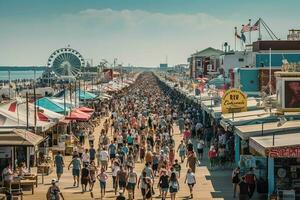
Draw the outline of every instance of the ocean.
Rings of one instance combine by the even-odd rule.
[[[10,78],[13,82],[13,80],[22,79],[33,79],[34,77],[34,71],[36,71],[36,78],[42,77],[41,76],[43,72],[46,68],[45,66],[0,66],[0,81],[10,80],[9,79],[9,70],[10,72]]]
[[[11,81],[19,79],[33,79],[34,77],[34,71],[32,70],[27,70],[21,71],[17,70],[19,71],[10,71],[10,77]],[[9,79],[9,72],[7,71],[0,71],[0,81],[10,80]],[[40,78],[43,72],[43,71],[36,70],[36,78]]]

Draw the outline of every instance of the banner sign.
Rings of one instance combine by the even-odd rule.
[[[300,146],[295,146],[293,147],[273,147],[269,149],[266,149],[266,155],[270,156],[268,157],[279,158],[299,158],[300,156]]]
[[[222,98],[222,102],[221,106],[222,112],[223,114],[228,113],[232,113],[243,112],[247,111],[247,97],[241,90],[237,89],[230,89],[226,91]]]

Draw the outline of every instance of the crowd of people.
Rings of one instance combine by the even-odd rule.
[[[73,187],[79,187],[81,183],[82,192],[92,191],[95,183],[99,182],[101,190],[101,197],[105,197],[108,178],[112,180],[112,186],[118,199],[125,199],[125,192],[129,199],[134,199],[138,189],[145,200],[152,199],[153,195],[158,195],[163,200],[170,194],[171,199],[176,199],[176,194],[182,187],[177,180],[184,175],[184,182],[190,190],[189,198],[193,198],[193,189],[196,182],[195,172],[197,166],[203,158],[205,146],[210,147],[208,154],[212,168],[218,165],[223,166],[226,161],[226,153],[229,147],[228,141],[232,141],[220,129],[215,135],[202,125],[202,113],[199,107],[186,100],[185,96],[161,82],[158,78],[151,73],[144,73],[139,76],[134,84],[114,95],[112,99],[105,104],[102,104],[103,110],[101,110],[102,116],[105,116],[100,135],[97,139],[91,131],[87,137],[79,138],[80,143],[84,145],[84,139],[89,138],[89,149],[83,149],[83,145],[74,149],[72,161],[68,165],[68,169],[72,168],[74,180]],[[59,152],[55,157],[57,180],[53,180],[53,183],[60,181],[65,164],[62,156]],[[174,124],[178,124],[181,140],[175,143],[174,136]],[[138,162],[143,163],[144,167],[140,174],[136,171],[135,167]],[[181,172],[182,164],[186,164],[187,171]],[[98,145],[94,147],[96,139]],[[59,194],[53,195],[59,198]]]
[[[192,132],[193,126],[197,125],[197,131],[202,131],[202,125],[198,123],[200,111],[187,104],[180,96],[172,94],[174,91],[163,84],[151,73],[144,73],[137,78],[136,83],[114,96],[114,98],[105,105],[110,112],[110,116],[105,119],[99,138],[96,138],[91,135],[88,136],[90,148],[82,151],[77,149],[73,152],[73,159],[68,165],[68,169],[72,168],[72,173],[74,178],[74,182],[73,186],[79,187],[81,182],[82,192],[93,191],[94,183],[98,180],[100,184],[101,192],[101,197],[105,196],[107,179],[112,178],[113,186],[115,194],[119,193],[120,198],[116,198],[122,200],[126,191],[129,199],[134,199],[138,188],[142,194],[143,199],[152,199],[153,195],[157,193],[162,199],[166,199],[167,194],[170,193],[171,199],[176,199],[176,194],[180,189],[178,178],[182,175],[181,166],[185,159],[188,169],[185,173],[185,182],[190,190],[190,198],[193,198],[193,188],[196,183],[195,172],[198,158],[203,158],[204,140],[201,138],[196,146],[192,138],[194,133]],[[59,152],[55,157],[55,162],[57,177],[56,181],[60,181],[65,164],[62,156]],[[179,125],[182,136],[182,141],[178,144],[175,143],[173,126],[175,122]],[[135,166],[137,162],[144,163],[144,168],[139,175],[135,170]],[[94,140],[98,140],[98,147],[94,148]],[[180,155],[177,160],[176,151]],[[154,185],[157,185],[158,191]]]

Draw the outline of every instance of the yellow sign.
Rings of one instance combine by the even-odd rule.
[[[241,90],[237,89],[231,89],[226,91],[222,98],[222,103],[221,107],[222,111],[223,114],[228,113],[244,112],[247,111],[247,97]]]

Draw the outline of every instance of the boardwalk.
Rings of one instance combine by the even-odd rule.
[[[221,170],[209,171],[206,164],[208,164],[206,156],[199,168],[197,166],[196,172],[197,184],[194,189],[194,199],[200,200],[219,199],[232,199],[231,186],[230,170]],[[82,193],[81,188],[73,187],[73,180],[71,170],[69,171],[65,167],[64,172],[61,180],[58,184],[67,200],[100,199],[100,193],[99,182],[96,182],[95,187],[93,192]],[[36,200],[45,199],[45,195],[47,190],[50,185],[51,179],[56,177],[54,172],[45,178],[44,184],[41,184],[41,177],[39,181],[38,189],[35,190],[35,194],[31,195],[30,191],[25,191],[24,200]],[[180,190],[177,195],[177,199],[187,199],[189,194],[188,186],[184,184],[184,177],[186,170],[186,163],[182,163],[182,171],[180,181]],[[116,199],[112,187],[112,178],[110,177],[108,181],[107,195],[102,199]],[[176,147],[181,139],[181,135],[179,133],[178,127],[176,126],[174,127],[175,133],[174,138],[176,142]],[[145,165],[141,163],[137,163],[135,169],[139,175],[144,166]],[[95,134],[96,138],[98,138],[102,124],[95,129]],[[142,199],[140,191],[136,189],[136,199]],[[68,164],[72,158],[70,156],[65,156],[65,163]],[[153,199],[160,199],[156,193]],[[157,177],[154,184],[155,189],[157,185]],[[95,139],[96,145],[99,142]],[[110,170],[108,175],[111,175]],[[154,191],[158,191],[156,188]]]

